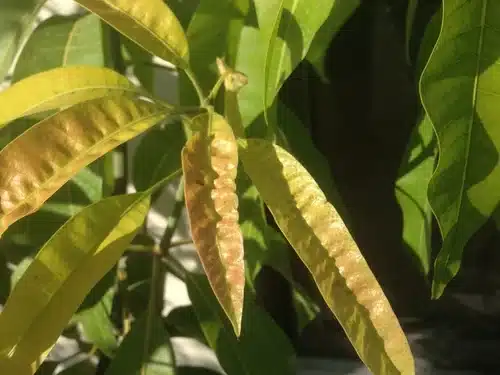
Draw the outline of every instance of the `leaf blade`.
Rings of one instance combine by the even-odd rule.
[[[77,0],[78,3],[101,18],[107,23],[149,52],[166,60],[181,68],[189,66],[189,52],[185,34],[175,15],[162,0],[143,0],[139,2],[132,0]]]
[[[240,143],[240,153],[245,169],[250,176],[273,215],[278,225],[311,273],[324,299],[343,327],[347,335],[360,357],[370,370],[376,374],[414,374],[414,364],[406,339],[387,300],[347,229],[333,207],[328,202],[307,171],[287,152],[267,141],[255,139],[250,139]]]

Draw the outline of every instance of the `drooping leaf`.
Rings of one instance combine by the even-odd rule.
[[[15,287],[0,315],[0,325],[2,333],[0,341],[0,372],[5,373],[6,366],[30,364],[55,342],[57,338],[90,289],[115,263],[142,224],[149,206],[149,196],[139,193],[134,195],[116,196],[103,200],[85,209],[68,221],[39,252]]]
[[[425,188],[428,184],[434,170],[436,156],[434,133],[433,128],[428,116],[424,116],[412,133],[405,157],[400,168],[399,177],[396,182],[395,191],[396,198],[401,208],[403,224],[403,240],[418,260],[422,270],[426,276],[430,271],[431,253],[431,246],[432,212],[427,197],[427,192]]]
[[[370,370],[375,374],[414,374],[414,363],[407,341],[393,312],[383,292],[342,220],[334,208],[327,200],[310,175],[295,158],[278,146],[264,140],[249,139],[241,142],[240,154],[245,168],[269,208],[281,230],[311,273],[325,301],[337,318],[360,357]]]
[[[182,165],[185,181],[185,198],[192,236],[200,259],[214,292],[232,324],[235,332],[240,335],[244,292],[244,282],[243,241],[238,222],[238,201],[235,181],[238,163],[237,143],[230,127],[223,117],[215,113],[207,113],[194,118],[192,126],[196,131],[182,151]]]
[[[205,276],[190,274],[187,280],[188,293],[207,341],[216,354],[219,361],[227,374],[260,375],[264,374],[283,375],[290,375],[295,373],[295,357],[293,348],[286,336],[269,315],[258,306],[251,296],[245,299],[245,313],[243,317],[241,335],[238,339],[228,326],[227,321],[223,318],[224,314],[218,302],[210,291],[210,286]]]
[[[16,65],[13,76],[13,81],[18,81],[34,74],[67,65],[82,65],[105,66],[104,51],[102,31],[99,18],[92,14],[81,17],[77,16],[65,17],[59,16],[51,17],[37,27],[24,47]]]
[[[2,106],[0,113],[0,128],[5,124],[17,118],[41,112],[67,107],[85,101],[110,95],[123,94],[138,92],[137,88],[125,77],[109,69],[93,67],[74,66],[53,69],[22,80],[4,91],[0,92],[0,102]]]
[[[80,323],[86,340],[90,342],[106,355],[109,357],[113,357],[119,347],[117,331],[111,319],[111,314],[113,299],[116,293],[115,288],[110,288],[97,304],[85,310],[78,313],[74,320]]]
[[[153,126],[164,117],[174,113],[173,108],[143,100],[137,97],[114,96],[96,99],[76,105],[40,122],[21,135],[0,151],[0,233],[4,232],[12,223],[35,211],[79,170],[120,144]]]
[[[420,80],[420,90],[423,104],[436,131],[439,149],[438,165],[429,185],[428,197],[442,234],[443,242],[435,264],[432,294],[435,299],[439,297],[448,283],[458,272],[464,247],[471,237],[500,205],[500,165],[498,161],[500,150],[500,129],[497,125],[500,118],[497,108],[500,91],[499,69],[500,43],[499,25],[500,3],[485,0],[479,1],[443,0],[441,33]]]
[[[183,130],[179,123],[173,123],[161,129],[157,128],[152,129],[144,135],[135,152],[132,171],[132,180],[136,189],[140,191],[148,188],[163,178],[181,167],[180,155],[185,142],[185,135]]]
[[[353,0],[347,1],[335,0],[335,1],[326,20],[316,33],[311,44],[306,56],[306,58],[312,65],[323,81],[327,81],[324,64],[325,55],[330,43],[345,23],[352,15],[361,4],[361,0]]]
[[[104,375],[171,375],[176,374],[175,365],[175,359],[169,336],[164,327],[160,316],[154,315],[152,320],[147,319],[145,314],[132,324],[130,332],[126,335],[109,367]],[[144,352],[144,346],[147,341],[148,350]]]
[[[151,193],[173,179],[179,173],[172,173],[145,192],[107,198],[89,206],[73,217],[44,245],[16,285],[10,296],[4,309],[0,314],[0,373],[21,374],[34,372],[23,372],[34,362],[38,366],[65,326],[91,289],[115,264],[141,227],[149,209]]]
[[[189,49],[183,29],[175,15],[165,3],[161,0],[77,0],[77,2],[101,18],[107,23],[150,53],[166,60],[181,68],[185,68],[189,63]]]
[[[46,0],[2,0],[1,6],[2,10],[0,13],[0,81],[3,81],[18,51],[32,30],[37,14]]]

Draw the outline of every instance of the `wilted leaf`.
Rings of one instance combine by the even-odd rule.
[[[162,58],[181,68],[185,68],[189,62],[189,49],[183,29],[175,15],[165,3],[161,0],[75,0],[80,4],[101,18],[107,23],[124,35],[152,54]]]
[[[132,328],[121,344],[105,375],[170,375],[176,374],[174,353],[170,343],[170,337],[165,330],[160,316],[154,315],[152,319],[147,319],[147,315],[145,314],[132,324]],[[144,347],[147,342],[148,350],[144,351]]]
[[[360,5],[361,0],[348,0],[350,1],[335,0],[335,1],[326,20],[316,33],[311,44],[306,56],[306,58],[312,65],[321,78],[325,81],[327,80],[324,66],[325,54],[333,39],[345,23],[352,15]]]
[[[325,301],[340,322],[352,344],[367,367],[375,374],[414,374],[414,363],[407,341],[391,308],[383,292],[339,215],[334,208],[327,200],[308,172],[287,152],[267,141],[254,139],[241,142],[240,154],[245,168],[269,208],[281,230],[311,273]]]
[[[2,10],[0,14],[0,82],[4,79],[15,58],[16,54],[30,33],[40,9],[46,0],[2,0],[1,6]]]
[[[36,124],[0,151],[0,233],[4,232],[12,223],[35,211],[66,182],[82,168],[118,145],[128,140],[152,126],[166,116],[173,113],[173,109],[133,97],[118,96],[94,100],[76,105]]]
[[[244,292],[244,282],[243,241],[238,222],[238,201],[235,181],[238,163],[237,143],[230,127],[224,118],[215,113],[209,113],[196,117],[193,121],[193,128],[197,129],[182,151],[182,165],[185,181],[185,198],[193,240],[202,264],[214,292],[232,324],[237,335],[240,334]]]
[[[4,91],[0,92],[0,102],[2,106],[0,113],[0,128],[5,124],[17,118],[41,112],[67,107],[85,101],[110,95],[127,94],[138,92],[137,88],[125,77],[109,69],[93,67],[76,66],[53,69],[22,80]]]
[[[59,16],[51,17],[37,27],[24,47],[16,65],[13,76],[13,81],[18,81],[34,74],[67,65],[82,65],[105,66],[103,39],[100,19],[94,15],[87,15],[82,17],[65,17]]]
[[[10,296],[4,309],[0,314],[0,373],[19,374],[51,347],[89,291],[115,264],[141,227],[147,214],[152,192],[173,179],[178,173],[174,173],[161,181],[146,192],[112,197],[100,201],[84,209],[65,223],[42,248],[16,285]]]
[[[242,322],[241,335],[238,339],[228,326],[226,321],[223,317],[224,313],[216,299],[210,291],[210,286],[205,276],[190,274],[187,280],[188,293],[207,341],[216,354],[219,361],[227,374],[260,375],[264,374],[281,375],[290,375],[295,374],[295,356],[293,348],[286,336],[267,313],[259,307],[251,295],[245,299],[245,312]]]
[[[438,138],[439,156],[437,168],[430,182],[428,195],[430,203],[438,221],[443,239],[442,247],[436,259],[432,292],[433,298],[439,298],[448,283],[458,272],[464,247],[473,234],[481,227],[499,206],[500,198],[500,136],[498,102],[500,91],[499,69],[500,43],[500,2],[486,1],[443,0],[443,13],[441,33],[421,78],[420,87],[423,105],[435,129]]]

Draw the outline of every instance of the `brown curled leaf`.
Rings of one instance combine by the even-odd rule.
[[[229,319],[237,336],[240,335],[244,293],[244,282],[243,241],[238,221],[238,201],[235,182],[238,162],[238,149],[234,134],[224,118],[214,113],[207,113],[193,119],[193,128],[197,129],[182,151],[182,165],[185,181],[185,197],[192,235],[198,254],[214,293]]]
[[[414,362],[406,338],[390,305],[382,290],[341,218],[305,168],[289,153],[268,141],[255,139],[241,141],[240,155],[245,169],[269,208],[281,230],[311,273],[325,301],[342,326],[353,346],[362,360],[374,375],[414,375]]]

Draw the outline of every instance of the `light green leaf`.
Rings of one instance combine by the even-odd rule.
[[[436,259],[432,291],[433,299],[441,296],[447,284],[458,272],[464,247],[473,234],[481,227],[499,206],[500,198],[500,165],[498,161],[500,150],[500,135],[498,101],[500,90],[499,68],[500,44],[500,2],[486,1],[443,0],[441,33],[421,78],[420,88],[423,105],[433,124],[438,138],[439,154],[438,166],[430,182],[428,196],[434,213],[438,221],[443,239],[442,247]]]
[[[167,332],[165,331],[161,317],[154,315],[152,319],[147,319],[147,314],[145,314],[132,324],[130,332],[126,335],[109,367],[104,375],[171,375],[176,374],[174,353],[170,343],[170,338]],[[148,350],[144,353],[144,346],[147,341]]]
[[[0,16],[0,81],[3,81],[18,51],[32,30],[37,15],[45,0],[2,0]]]
[[[0,112],[0,129],[7,123],[17,118],[41,112],[67,107],[85,101],[110,95],[137,93],[137,88],[125,77],[109,69],[83,66],[71,66],[73,67],[58,68],[43,72],[20,81],[4,91],[0,92],[0,102],[2,106]]]
[[[150,53],[166,60],[181,68],[186,68],[189,63],[189,52],[185,34],[181,25],[174,14],[166,4],[161,0],[75,0],[80,4],[101,18],[107,23]]]
[[[240,154],[245,168],[274,217],[281,230],[311,273],[325,301],[340,322],[353,346],[362,360],[373,373],[378,375],[395,374],[415,374],[414,362],[406,339],[386,297],[341,218],[305,169],[295,158],[281,148],[267,141],[255,139],[241,140]]]
[[[38,123],[17,138],[0,151],[0,233],[4,232],[11,224],[25,216],[36,211],[42,204],[81,169],[112,149],[154,125],[167,116],[174,114],[173,108],[143,100],[137,97],[111,96],[103,99],[96,99],[76,105]]]
[[[327,81],[324,64],[325,55],[330,43],[345,23],[352,15],[361,4],[361,0],[351,0],[347,1],[343,0],[335,0],[334,4],[326,20],[316,33],[307,53],[306,58],[312,65],[323,81]]]
[[[131,195],[111,197],[86,208],[67,222],[39,252],[15,287],[0,315],[0,325],[2,333],[0,340],[0,372],[5,373],[6,366],[31,364],[47,349],[51,347],[88,292],[119,258],[142,224],[149,208],[149,196],[141,193]]]
[[[210,289],[210,286],[205,276],[191,274],[187,280],[188,292],[197,316],[208,343],[215,352],[220,363],[227,374],[256,375],[268,374],[279,375],[291,375],[295,373],[294,352],[292,347],[286,336],[267,313],[257,306],[256,302],[248,293],[245,302],[241,336],[237,338],[224,318],[224,313]]]
[[[176,170],[181,168],[181,160],[180,155],[183,147],[186,141],[185,134],[179,122],[166,125],[163,129],[157,128],[152,129],[144,135],[135,152],[132,171],[132,180],[136,189],[140,191],[148,188]]]
[[[84,65],[105,66],[103,39],[101,24],[99,18],[94,15],[87,15],[82,17],[65,17],[59,16],[51,17],[37,27],[24,47],[17,62],[13,76],[13,81],[17,81],[40,72],[69,65]]]
[[[430,272],[431,249],[432,212],[427,197],[427,192],[425,188],[428,184],[434,170],[436,155],[436,151],[433,127],[428,116],[424,116],[412,133],[405,157],[400,168],[399,177],[396,182],[395,191],[396,198],[401,208],[403,224],[403,240],[418,260],[424,274],[426,275]]]

